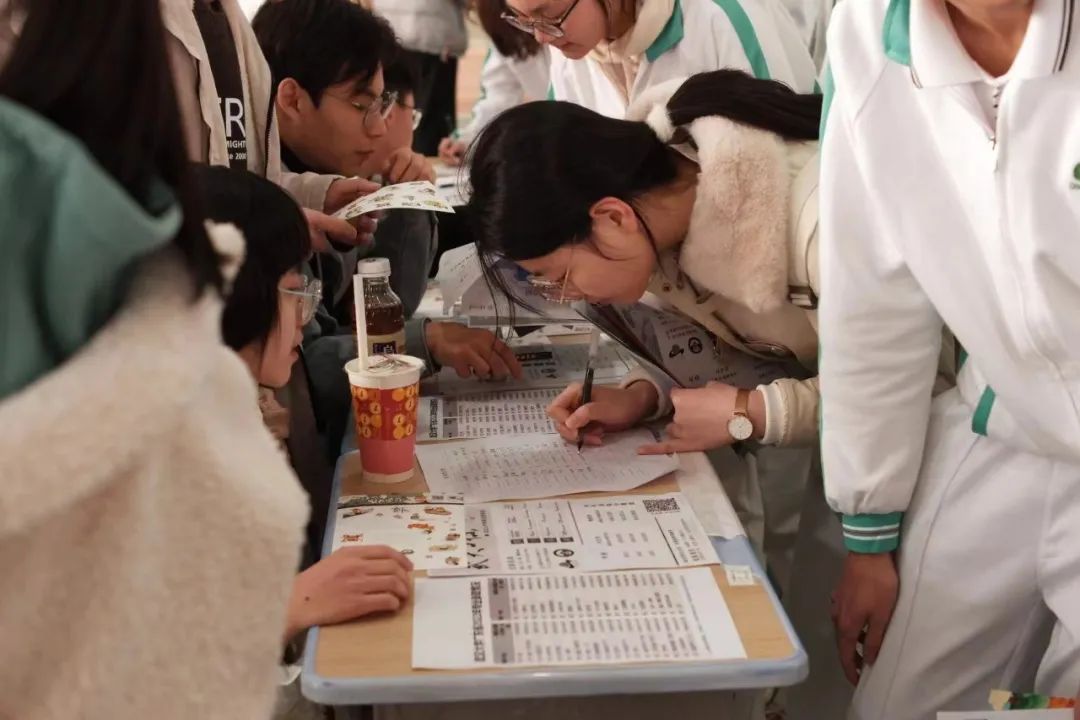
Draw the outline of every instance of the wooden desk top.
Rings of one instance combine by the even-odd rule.
[[[433,675],[490,674],[504,671],[488,668],[460,671],[438,670],[413,670],[411,666],[412,626],[412,601],[399,612],[391,615],[381,615],[320,629],[314,662],[317,675],[326,678],[366,678]],[[722,567],[714,566],[713,573],[727,603],[750,660],[781,660],[790,658],[795,650],[762,584],[730,587]],[[359,454],[351,453],[341,458],[341,495],[364,494],[419,493],[428,491],[420,466],[412,480],[393,485],[383,485],[362,481]],[[668,475],[629,493],[596,493],[592,495],[657,494],[678,491],[675,475]],[[616,673],[619,666],[606,666]],[[521,671],[520,666],[504,672]]]

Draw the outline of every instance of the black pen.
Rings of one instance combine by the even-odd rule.
[[[598,354],[599,330],[594,327],[591,334],[589,352],[582,392],[581,402],[579,407],[587,404],[591,401],[591,397],[594,375],[594,363]],[[577,449],[580,454],[584,444],[585,434],[588,424],[581,429],[577,445]]]

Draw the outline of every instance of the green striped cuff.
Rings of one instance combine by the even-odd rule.
[[[842,523],[845,545],[849,551],[864,554],[872,554],[890,552],[896,549],[899,543],[902,511],[882,514],[843,515]]]

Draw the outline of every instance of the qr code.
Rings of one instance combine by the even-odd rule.
[[[644,509],[651,514],[655,514],[675,512],[679,512],[679,507],[676,498],[661,498],[657,499],[643,499]]]

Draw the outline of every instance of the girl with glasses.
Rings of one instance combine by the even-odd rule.
[[[0,286],[0,493],[0,631],[7,661],[0,669],[0,715],[7,717],[152,717],[170,720],[221,716],[264,717],[273,696],[273,673],[280,654],[281,625],[307,512],[304,495],[255,411],[252,383],[234,354],[221,344],[219,328],[223,291],[232,275],[241,241],[234,229],[206,224],[189,174],[158,2],[111,0],[74,4],[61,0],[0,2],[0,25],[12,9],[21,19],[18,39],[0,74],[0,212],[5,280]]]
[[[790,717],[841,717],[848,693],[833,650],[827,600],[843,556],[839,525],[827,510],[814,457],[818,434],[817,335],[816,329],[817,143],[822,96],[797,93],[775,81],[760,80],[726,69],[655,87],[630,108],[629,120],[611,119],[572,103],[543,101],[512,108],[494,120],[474,143],[470,159],[471,196],[468,212],[489,278],[498,283],[502,276],[490,270],[496,261],[507,258],[536,277],[554,298],[581,298],[594,303],[635,303],[649,292],[674,314],[693,321],[713,335],[719,356],[739,352],[787,364],[788,376],[745,390],[717,382],[683,390],[636,370],[617,387],[594,388],[590,403],[581,404],[581,384],[570,386],[548,409],[561,435],[570,442],[603,443],[605,434],[673,413],[666,441],[640,449],[644,453],[721,450],[738,441],[757,441],[738,455],[727,450],[714,453],[727,492],[755,544],[763,552],[772,578],[784,593],[800,636],[808,640],[812,675],[821,678],[836,706],[824,707],[820,695]]]
[[[518,31],[532,35],[537,42],[552,46],[550,98],[575,102],[609,117],[623,118],[629,105],[650,88],[667,81],[706,71],[728,68],[747,71],[760,79],[779,80],[801,94],[815,91],[816,71],[804,41],[788,13],[777,3],[760,0],[507,0],[503,20]]]
[[[208,215],[215,221],[236,225],[245,237],[246,252],[221,319],[223,339],[240,356],[259,388],[259,406],[269,430],[283,443],[288,434],[288,411],[274,400],[273,390],[285,386],[298,359],[303,325],[310,320],[322,293],[318,281],[308,280],[299,270],[312,251],[302,212],[295,202],[277,186],[248,172],[219,167],[199,168]],[[343,548],[316,563],[318,543],[322,540],[310,532],[301,572],[293,580],[284,639],[288,644],[309,627],[346,621],[377,611],[396,610],[408,597],[409,560],[390,548],[375,546]],[[313,507],[325,507],[328,498],[314,497],[314,489],[326,484],[301,477]],[[303,702],[291,686],[282,692],[282,701]],[[303,464],[293,461],[299,476],[304,472]]]

